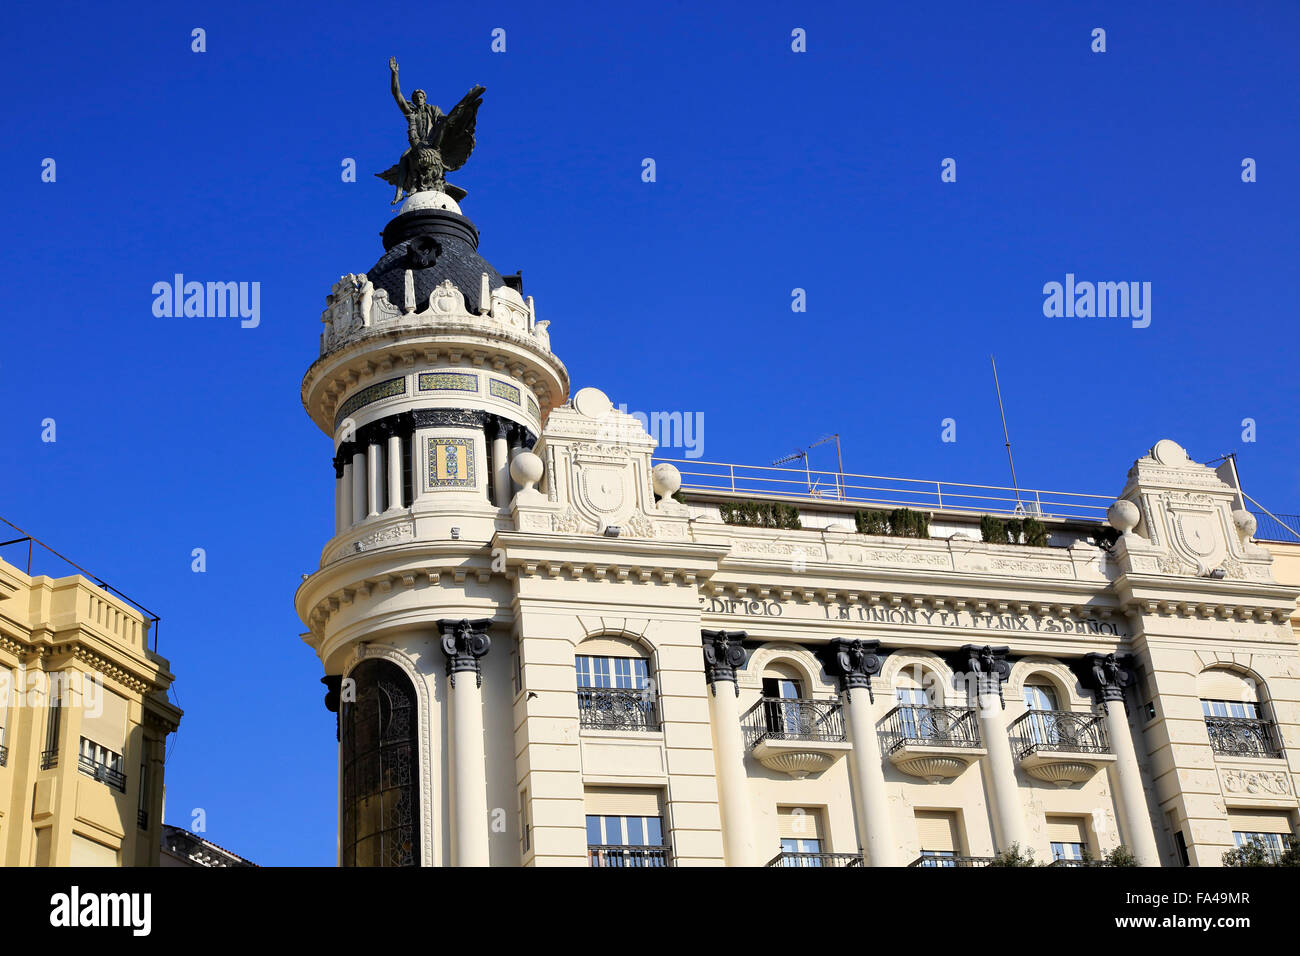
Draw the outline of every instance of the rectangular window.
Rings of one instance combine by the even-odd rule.
[[[956,812],[945,810],[915,810],[915,824],[921,857],[933,858],[937,861],[923,864],[933,866],[950,866],[955,864],[941,862],[947,859],[951,859],[959,855],[961,849],[960,830]]]
[[[1047,834],[1051,849],[1053,861],[1063,860],[1068,861],[1082,860],[1088,844],[1086,821],[1082,818],[1049,816],[1046,820],[1047,826]]]
[[[125,774],[123,768],[123,758],[120,753],[114,752],[83,736],[80,740],[78,763],[79,771],[105,783],[121,792],[125,792]]]
[[[659,792],[652,790],[601,788],[590,788],[585,794],[587,836],[590,865],[594,867],[664,867],[668,862]]]
[[[1254,810],[1255,811],[1229,810],[1228,821],[1233,833],[1235,845],[1239,847],[1253,841],[1261,844],[1270,858],[1276,860],[1286,849],[1287,839],[1293,832],[1290,812],[1286,811]]]
[[[578,655],[575,660],[578,687],[632,689],[641,690],[648,686],[648,662],[640,658],[623,658]]]

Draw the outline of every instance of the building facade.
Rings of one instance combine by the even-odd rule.
[[[866,478],[658,461],[647,429],[594,387],[571,393],[567,374],[518,277],[503,277],[477,253],[478,231],[447,195],[417,192],[383,231],[384,254],[368,273],[344,275],[328,297],[319,357],[305,374],[300,398],[315,424],[333,439],[334,531],[295,598],[307,642],[320,659],[339,737],[339,860],[342,865],[658,866],[663,865],[977,865],[1013,845],[1065,866],[1127,846],[1144,866],[1214,866],[1240,840],[1296,833],[1300,726],[1300,654],[1290,625],[1300,587],[1279,583],[1233,488],[1171,440],[1161,440],[1132,464],[1116,499],[950,488],[908,498]]]
[[[6,866],[151,866],[158,865],[166,736],[178,728],[182,712],[166,700],[172,679],[168,662],[147,647],[152,619],[80,575],[57,578],[30,575],[0,559],[0,861]]]

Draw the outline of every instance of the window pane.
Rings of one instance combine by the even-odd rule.
[[[625,842],[629,845],[644,845],[645,841],[643,818],[637,817],[626,817],[626,827],[627,837]]]
[[[578,656],[575,661],[577,676],[577,685],[580,687],[591,686],[590,679],[590,658],[585,656]]]
[[[647,829],[647,844],[657,846],[663,845],[662,826],[660,818],[656,817],[645,818]]]
[[[588,845],[598,845],[602,843],[601,821],[601,817],[594,815],[589,815],[586,817],[587,839]]]

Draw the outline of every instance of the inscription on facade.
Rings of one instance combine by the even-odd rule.
[[[893,626],[932,626],[988,631],[1037,633],[1074,634],[1120,637],[1126,636],[1123,628],[1114,622],[1094,617],[1081,618],[1070,615],[1024,613],[1002,613],[991,611],[885,607],[880,605],[850,604],[823,604],[824,620],[859,622]],[[701,597],[701,607],[704,613],[774,618],[785,616],[788,607],[779,601],[720,597]]]

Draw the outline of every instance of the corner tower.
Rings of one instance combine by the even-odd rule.
[[[488,765],[510,767],[510,652],[486,657],[489,626],[499,608],[509,608],[508,582],[492,579],[489,544],[499,528],[513,527],[507,509],[517,490],[509,466],[520,450],[533,448],[553,407],[567,402],[569,381],[518,275],[504,277],[478,253],[478,228],[460,212],[455,187],[429,188],[427,177],[382,232],[383,253],[368,272],[343,275],[330,289],[322,319],[319,356],[304,375],[300,398],[311,419],[333,442],[334,531],[322,550],[319,570],[304,579],[294,602],[327,675],[327,703],[337,714],[340,745],[340,863],[346,865],[406,865],[487,864],[490,860],[486,825],[455,830],[445,818],[486,816],[489,788],[514,789],[511,779],[491,780]],[[503,754],[483,753],[484,739],[499,741]],[[460,750],[458,774],[448,769]]]

